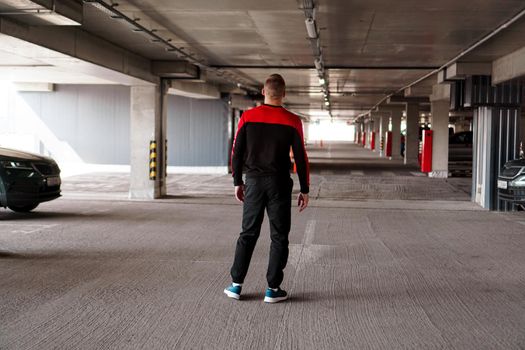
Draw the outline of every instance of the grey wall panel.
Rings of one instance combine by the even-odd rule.
[[[202,100],[170,95],[168,99],[168,165],[173,166],[228,166],[228,113],[229,109],[227,103],[221,100]]]
[[[42,120],[59,139],[68,143],[77,153],[84,162],[102,164],[129,164],[129,132],[130,94],[129,87],[104,85],[59,85],[55,92],[46,93],[34,92],[21,92],[20,96]]]

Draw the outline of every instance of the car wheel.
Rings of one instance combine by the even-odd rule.
[[[15,205],[8,205],[8,208],[16,212],[26,213],[31,211],[35,209],[39,204],[40,203],[33,203],[35,204],[23,205],[19,205],[21,206]]]

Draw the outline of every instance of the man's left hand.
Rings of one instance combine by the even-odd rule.
[[[309,198],[308,194],[299,193],[298,198],[299,213],[300,212],[302,212],[308,206]]]

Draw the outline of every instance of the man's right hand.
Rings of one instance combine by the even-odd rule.
[[[235,198],[240,202],[244,202],[244,185],[239,185],[241,186],[235,186]]]

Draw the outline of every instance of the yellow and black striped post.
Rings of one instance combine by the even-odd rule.
[[[157,176],[157,142],[155,141],[150,141],[149,156],[149,179],[152,180],[156,180]]]

